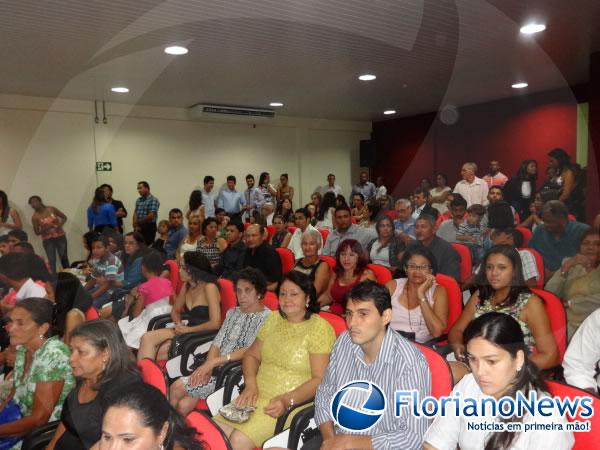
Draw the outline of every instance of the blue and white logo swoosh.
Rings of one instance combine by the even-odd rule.
[[[367,381],[354,381],[347,384],[337,391],[331,401],[330,408],[331,414],[333,419],[338,426],[350,432],[367,431],[377,424],[383,416],[386,406],[386,399],[381,388],[374,383]],[[359,407],[349,406],[348,401],[350,397],[356,398],[357,395],[365,399]]]

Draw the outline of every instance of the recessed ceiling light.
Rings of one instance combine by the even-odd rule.
[[[283,103],[281,102],[271,102],[269,105],[269,106],[274,107],[282,107],[283,105]]]
[[[358,77],[359,80],[364,81],[371,81],[376,79],[376,76],[372,74],[363,74]]]
[[[183,55],[188,53],[188,49],[184,47],[180,46],[169,46],[164,49],[164,52],[171,55]]]
[[[512,85],[511,87],[515,89],[522,89],[527,87],[528,85],[528,83],[524,82],[521,82],[513,84]]]
[[[528,23],[530,24],[525,25],[520,28],[520,32],[523,34],[533,34],[541,32],[545,30],[546,26],[544,24],[532,23]]]
[[[115,87],[111,88],[111,91],[117,93],[128,93],[129,91],[129,89],[125,87]]]
[[[391,115],[396,114],[396,110],[386,110],[382,113],[385,115]]]

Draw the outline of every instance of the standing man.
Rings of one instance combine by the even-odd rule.
[[[367,171],[362,171],[360,174],[359,183],[354,185],[351,193],[351,197],[358,193],[362,194],[366,203],[371,199],[376,197],[376,188],[373,183],[369,181],[369,177]]]
[[[167,259],[175,259],[177,250],[181,242],[186,236],[188,231],[183,224],[183,214],[181,210],[177,208],[169,210],[169,225],[168,236],[165,242],[164,247]]]
[[[340,335],[335,344],[324,376],[317,390],[315,401],[315,420],[322,434],[304,443],[303,450],[378,449],[401,449],[414,450],[422,448],[423,437],[429,425],[430,421],[407,413],[396,418],[394,400],[396,391],[417,391],[421,400],[430,394],[431,384],[429,367],[422,353],[411,343],[389,327],[392,316],[391,298],[387,289],[373,281],[364,281],[349,291],[345,318],[349,330]],[[369,431],[353,433],[339,426],[331,412],[331,401],[346,384],[359,381],[377,384],[388,402],[381,418]],[[348,390],[343,396],[344,404],[357,411],[363,410],[365,396]]]
[[[496,160],[491,160],[489,167],[489,173],[484,176],[483,179],[487,184],[489,188],[496,186],[503,187],[508,180],[508,177],[500,171],[500,163]]]
[[[155,239],[157,227],[156,223],[160,204],[159,200],[150,193],[150,187],[147,181],[140,181],[137,186],[137,190],[140,196],[136,201],[133,219],[133,227],[135,231],[139,231],[143,236],[146,244],[151,245]]]
[[[247,188],[244,192],[245,205],[241,208],[245,210],[245,219],[249,218],[255,210],[259,210],[264,202],[264,197],[258,188],[254,187],[255,185],[255,180],[252,174],[248,174],[246,177]]]
[[[336,184],[335,185],[336,177],[334,174],[330,173],[329,175],[328,173],[327,180],[328,183],[325,187],[324,185],[321,189],[321,193],[323,197],[327,192],[332,192],[334,193],[336,197],[342,194],[342,190],[340,186]]]
[[[218,195],[214,191],[214,177],[208,175],[204,177],[203,184],[205,185],[201,191],[202,195],[202,202],[204,206],[205,210],[205,217],[215,217],[215,206]]]
[[[323,249],[323,255],[331,256],[335,256],[337,250],[340,243],[347,239],[352,239],[356,240],[366,249],[368,244],[377,236],[374,230],[359,226],[351,223],[351,212],[349,206],[340,206],[335,209],[335,220],[336,226],[328,236]]]
[[[293,233],[287,248],[291,250],[294,253],[296,261],[304,257],[301,243],[304,232],[311,229],[317,232],[319,231],[309,223],[310,212],[305,208],[300,208],[295,211],[294,220],[297,228]],[[319,249],[319,254],[321,253]]]
[[[218,196],[217,205],[220,208],[224,209],[231,219],[241,221],[241,215],[245,202],[243,194],[237,191],[236,190],[236,177],[232,175],[227,177],[227,188],[222,190]]]
[[[469,207],[474,204],[480,204],[487,207],[488,201],[488,184],[483,179],[476,177],[477,165],[473,162],[467,162],[462,166],[461,173],[463,180],[459,181],[452,192],[461,194],[467,202],[467,206]]]
[[[56,255],[60,260],[63,269],[69,268],[66,235],[63,226],[67,219],[66,215],[56,208],[52,206],[48,206],[44,205],[42,200],[39,196],[35,195],[30,197],[28,202],[34,211],[32,218],[32,224],[35,234],[41,236],[44,249],[46,253],[52,274],[56,274]]]
[[[381,200],[387,196],[387,189],[384,183],[384,177],[382,176],[378,176],[376,180],[376,200]]]
[[[128,212],[121,201],[113,199],[113,189],[111,185],[107,184],[103,184],[99,187],[103,189],[106,197],[106,202],[112,204],[116,214],[117,220],[117,231],[122,234],[124,231],[123,222],[123,218],[127,217]]]

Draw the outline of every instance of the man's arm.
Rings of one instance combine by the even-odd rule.
[[[581,325],[574,335],[568,347],[564,357],[563,364],[565,378],[568,383],[583,389],[596,391],[597,387],[597,383],[595,377],[595,368],[597,363],[600,359],[600,311],[596,311],[589,316]]]

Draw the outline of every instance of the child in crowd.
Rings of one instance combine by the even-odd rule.
[[[159,236],[150,247],[161,252],[165,253],[164,246],[166,241],[168,237],[169,223],[167,220],[161,220],[158,224],[157,230],[158,229]]]
[[[171,305],[174,295],[174,291],[171,282],[167,279],[160,276],[163,268],[163,257],[159,252],[151,250],[142,257],[142,274],[147,281],[132,290],[128,297],[124,317],[117,322],[124,338],[129,347],[138,349],[141,337],[147,330],[148,325],[151,319],[162,314],[168,314],[171,310]]]
[[[115,289],[121,287],[124,279],[124,269],[119,258],[112,254],[109,250],[109,239],[105,236],[97,235],[91,238],[91,250],[92,258],[90,261],[90,277],[85,285],[86,289],[90,292],[94,301],[94,307],[99,310],[109,301]]]
[[[9,253],[10,253],[10,247],[9,240],[7,235],[2,235],[4,236],[0,236],[0,257],[1,257]]]
[[[482,220],[486,212],[486,208],[479,204],[473,204],[467,210],[467,216],[466,221],[459,225],[458,232],[456,236],[457,241],[467,246],[471,252],[473,266],[477,266],[480,262],[483,256],[483,228],[481,225]]]

